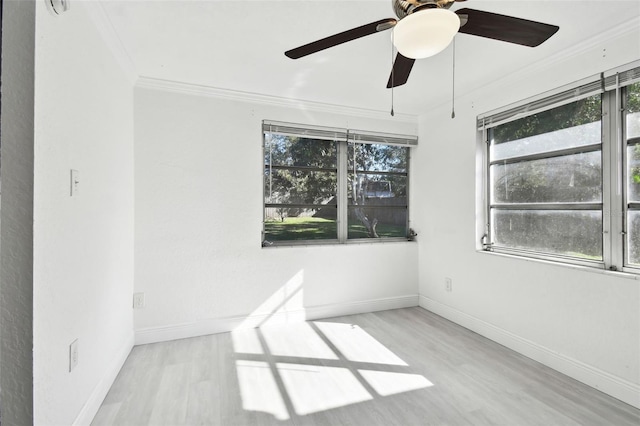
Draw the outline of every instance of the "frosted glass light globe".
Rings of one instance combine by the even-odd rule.
[[[408,58],[417,59],[429,57],[435,55],[443,50],[450,44],[460,27],[460,18],[453,12],[447,9],[431,8],[415,12],[400,20],[393,29],[393,42],[399,52],[404,56]]]

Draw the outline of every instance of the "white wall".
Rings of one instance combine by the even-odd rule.
[[[33,423],[32,362],[33,231],[33,145],[34,133],[33,126],[34,112],[33,93],[34,87],[35,7],[32,2],[4,1],[2,37],[2,155],[1,174],[2,186],[0,267],[0,316],[1,328],[0,350],[1,354],[0,373],[2,425],[23,425]]]
[[[39,0],[37,7],[35,105],[34,286],[34,416],[36,424],[58,425],[89,422],[133,344],[132,291],[133,287],[133,86],[103,41],[90,17],[90,8],[97,5],[93,2],[72,2],[71,9],[61,16],[53,16]],[[69,373],[69,346],[77,338],[79,342],[79,365]],[[70,198],[70,169],[79,170],[79,195]]]
[[[179,92],[198,89],[186,86],[172,91],[143,87],[135,89],[135,193],[136,209],[135,232],[135,290],[146,294],[146,308],[134,311],[138,343],[232,329],[248,316],[268,314],[299,286],[303,289],[284,308],[291,315],[306,312],[307,318],[417,304],[417,244],[406,242],[371,244],[261,248],[262,210],[262,173],[263,168],[261,123],[262,119],[410,134],[417,134],[416,121],[362,118],[312,110]]]
[[[476,229],[476,143],[475,120],[477,115],[601,72],[640,59],[640,37],[636,21],[624,31],[617,29],[570,52],[562,52],[547,63],[500,80],[456,100],[456,119],[449,120],[450,106],[436,109],[420,120],[421,149],[417,152],[416,185],[422,193],[416,208],[421,232],[419,257],[421,305],[636,406],[640,403],[640,281],[609,273],[602,273],[476,252],[476,248],[480,235]],[[445,292],[444,277],[453,278],[453,292]]]

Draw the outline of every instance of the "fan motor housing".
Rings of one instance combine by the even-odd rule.
[[[392,0],[392,5],[395,13],[398,18],[401,19],[414,12],[420,9],[427,8],[440,8],[449,9],[456,0]]]

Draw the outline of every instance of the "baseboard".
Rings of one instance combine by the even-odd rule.
[[[135,344],[139,345],[232,331],[241,328],[255,328],[268,321],[269,324],[285,323],[328,318],[347,315],[418,306],[418,295],[405,295],[405,296],[341,303],[313,306],[302,309],[275,313],[207,319],[189,323],[141,329],[135,331]]]
[[[115,358],[108,367],[102,378],[91,393],[80,412],[73,423],[73,426],[86,426],[90,425],[109,391],[132,349],[134,345],[134,334],[131,333],[124,344],[118,352]]]
[[[419,299],[419,306],[462,326],[551,368],[637,408],[640,408],[640,386],[569,357],[555,352],[547,348],[453,308],[421,295]]]

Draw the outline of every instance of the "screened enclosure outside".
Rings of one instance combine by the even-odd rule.
[[[489,222],[490,242],[493,247],[532,251],[546,254],[590,260],[603,260],[602,186],[601,95],[595,95],[494,127],[488,130],[489,148],[488,163],[489,183]]]
[[[363,240],[404,239],[408,236],[408,202],[409,144],[417,144],[417,138],[392,135],[312,127],[308,128],[284,123],[268,124],[263,124],[264,140],[264,207],[263,246],[281,243]]]

